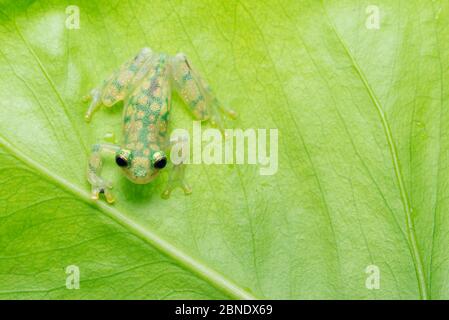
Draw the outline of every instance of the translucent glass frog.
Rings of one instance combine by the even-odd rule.
[[[114,202],[114,197],[111,191],[112,185],[100,176],[102,165],[102,158],[107,155],[114,156],[116,164],[121,168],[128,179],[137,184],[145,184],[151,182],[169,163],[170,138],[167,131],[170,111],[172,89],[175,89],[192,112],[194,118],[198,120],[209,120],[218,127],[222,129],[222,113],[234,119],[237,115],[233,110],[224,107],[219,103],[208,84],[201,77],[184,54],[180,53],[174,56],[154,52],[148,48],[144,48],[132,59],[124,64],[98,87],[92,90],[84,101],[91,101],[85,117],[89,122],[93,114],[101,105],[111,107],[122,99],[124,103],[123,120],[123,142],[119,145],[108,143],[95,144],[92,148],[92,152],[88,161],[87,179],[91,185],[92,199],[98,199],[100,194],[104,194],[106,199],[110,203]],[[170,163],[171,170],[166,187],[161,197],[168,198],[172,190],[178,186],[182,188],[185,194],[190,194],[192,190],[184,178],[185,166],[182,162],[175,165]]]

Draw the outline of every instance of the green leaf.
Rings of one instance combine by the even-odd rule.
[[[80,29],[66,29],[66,7],[74,3],[61,1],[2,1],[0,8],[0,298],[197,299],[258,298],[312,299],[449,298],[449,165],[448,63],[449,59],[449,2],[441,0],[365,1],[152,1],[76,1],[80,11]],[[190,165],[186,173],[194,192],[187,198],[178,189],[168,201],[159,197],[166,177],[159,178],[148,186],[132,185],[111,164],[105,173],[114,183],[117,204],[92,203],[85,174],[89,145],[99,142],[107,131],[121,135],[120,106],[97,113],[89,125],[82,120],[86,107],[79,99],[120,65],[145,46],[172,54],[185,52],[213,87],[223,103],[239,111],[239,120],[229,124],[236,128],[277,128],[279,132],[279,171],[273,176],[261,176],[256,165]],[[175,97],[171,117],[174,127],[191,129],[191,118],[179,97]],[[66,267],[73,265],[80,267],[80,290],[66,289]],[[380,289],[368,289],[366,267],[377,266],[380,273]],[[379,30],[366,27],[373,14],[367,6],[375,4],[380,12]]]

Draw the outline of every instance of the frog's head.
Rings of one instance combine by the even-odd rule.
[[[163,151],[157,151],[148,156],[126,149],[121,149],[116,154],[115,159],[118,166],[122,168],[128,179],[137,184],[145,184],[150,182],[158,175],[159,171],[165,167],[167,163],[167,157]]]

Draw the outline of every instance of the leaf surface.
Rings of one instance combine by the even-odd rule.
[[[370,1],[150,1],[98,1],[79,1],[80,29],[66,29],[68,1],[0,1],[0,298],[193,299],[261,298],[270,299],[328,299],[449,298],[448,266],[449,218],[448,120],[449,2],[436,0],[376,1],[380,14],[380,29],[367,29]],[[171,54],[185,52],[213,87],[223,103],[239,111],[239,119],[229,125],[236,128],[277,128],[279,132],[279,169],[274,176],[261,176],[256,165],[191,165],[186,172],[194,193],[186,198],[178,189],[168,201],[159,198],[166,176],[144,187],[127,181],[111,163],[104,173],[113,181],[117,202],[112,206],[90,202],[85,171],[90,145],[101,141],[107,131],[121,136],[121,107],[98,112],[90,125],[83,122],[85,107],[79,99],[144,46]],[[171,118],[174,127],[191,129],[192,121],[181,100],[175,95]],[[80,267],[80,290],[66,289],[66,267],[72,265]],[[380,269],[380,289],[368,290],[366,267],[374,265]]]

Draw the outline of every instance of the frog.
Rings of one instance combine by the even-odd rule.
[[[208,121],[224,133],[224,116],[234,119],[238,116],[233,109],[223,106],[218,100],[211,88],[184,53],[173,55],[153,51],[151,48],[145,47],[136,55],[122,65],[98,86],[93,89],[82,99],[89,104],[85,116],[86,122],[91,122],[93,114],[102,107],[110,108],[123,101],[122,130],[122,143],[109,142],[97,143],[92,146],[87,167],[87,180],[91,187],[91,198],[97,201],[102,193],[108,203],[115,203],[115,197],[112,191],[113,184],[101,176],[104,158],[113,157],[116,164],[131,182],[137,184],[149,184],[166,168],[170,169],[167,184],[162,193],[162,198],[167,199],[175,188],[180,187],[186,196],[193,192],[185,177],[185,159],[170,163],[170,148],[172,144],[168,131],[172,100],[172,93],[176,92],[187,106],[194,119],[198,121]]]

